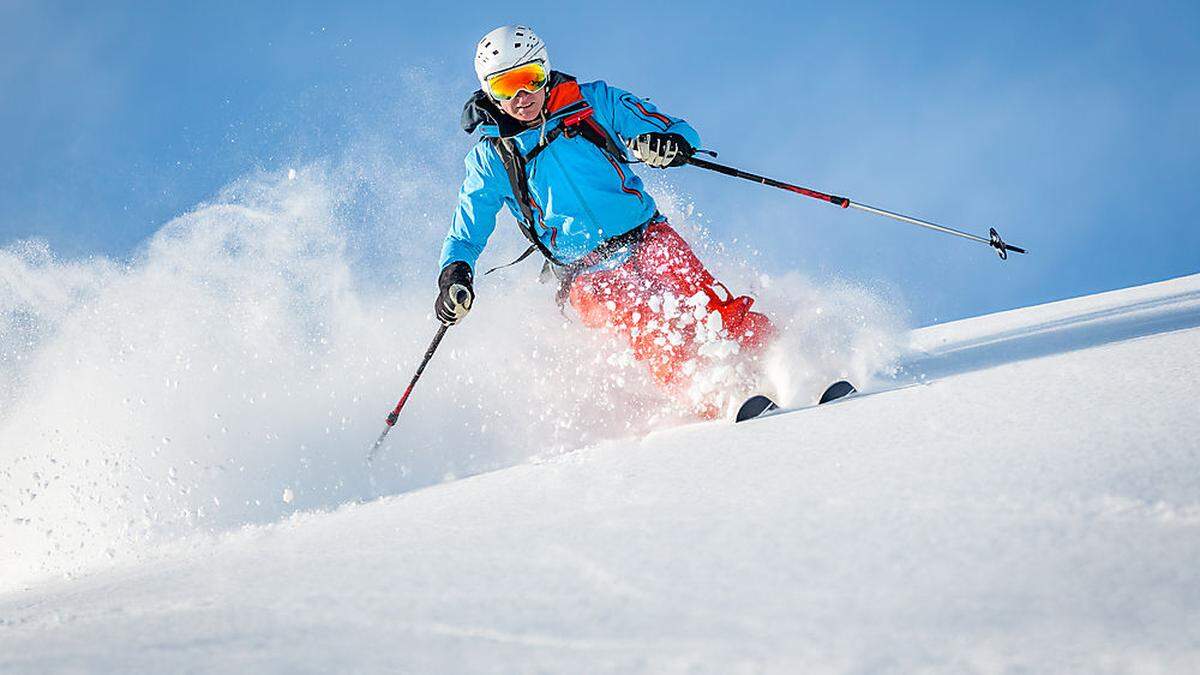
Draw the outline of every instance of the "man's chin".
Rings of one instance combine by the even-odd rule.
[[[538,121],[540,116],[537,106],[530,106],[530,108],[524,111],[510,111],[501,106],[501,112],[520,123],[528,125]]]

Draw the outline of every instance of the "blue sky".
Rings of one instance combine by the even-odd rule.
[[[458,110],[474,84],[470,60],[477,37],[499,23],[526,22],[543,34],[558,69],[625,87],[688,119],[727,163],[979,233],[994,224],[1009,241],[1031,248],[1032,255],[1002,264],[984,247],[695,170],[682,168],[669,176],[703,213],[716,239],[743,241],[763,252],[757,261],[768,273],[796,269],[821,279],[836,275],[899,290],[921,324],[1200,272],[1200,123],[1200,6],[1195,3],[856,3],[852,4],[656,3],[616,12],[609,4],[481,4],[263,2],[62,4],[0,1],[0,148],[0,245],[42,237],[63,257],[130,256],[154,230],[248,171],[333,157],[366,134],[398,153],[422,153],[436,170],[455,175],[471,139],[458,130]],[[450,213],[453,186],[429,197],[428,209]],[[431,277],[438,243],[430,242]]]

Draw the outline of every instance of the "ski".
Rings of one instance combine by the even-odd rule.
[[[778,406],[769,398],[763,395],[757,395],[750,398],[741,405],[736,415],[735,422],[740,422],[757,417],[774,410],[778,410]]]
[[[857,389],[849,382],[845,380],[839,380],[828,387],[819,400],[818,405],[825,404],[843,398],[852,394],[857,393]]]

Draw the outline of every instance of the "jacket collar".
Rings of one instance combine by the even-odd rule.
[[[481,89],[474,92],[464,106],[461,121],[462,127],[466,133],[472,134],[477,130],[487,136],[513,137],[530,128],[501,111],[496,103]],[[549,88],[547,95],[547,112],[550,116],[565,106],[578,101],[581,97],[575,77],[558,71],[552,71],[550,75]]]

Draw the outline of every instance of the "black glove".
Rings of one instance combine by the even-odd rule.
[[[461,261],[449,263],[439,274],[439,294],[435,303],[435,314],[442,323],[448,325],[454,325],[463,319],[472,307],[474,296],[472,278],[472,271],[469,265]]]
[[[685,138],[679,134],[653,132],[640,135],[626,142],[634,157],[653,168],[662,168],[682,166],[696,151]]]

